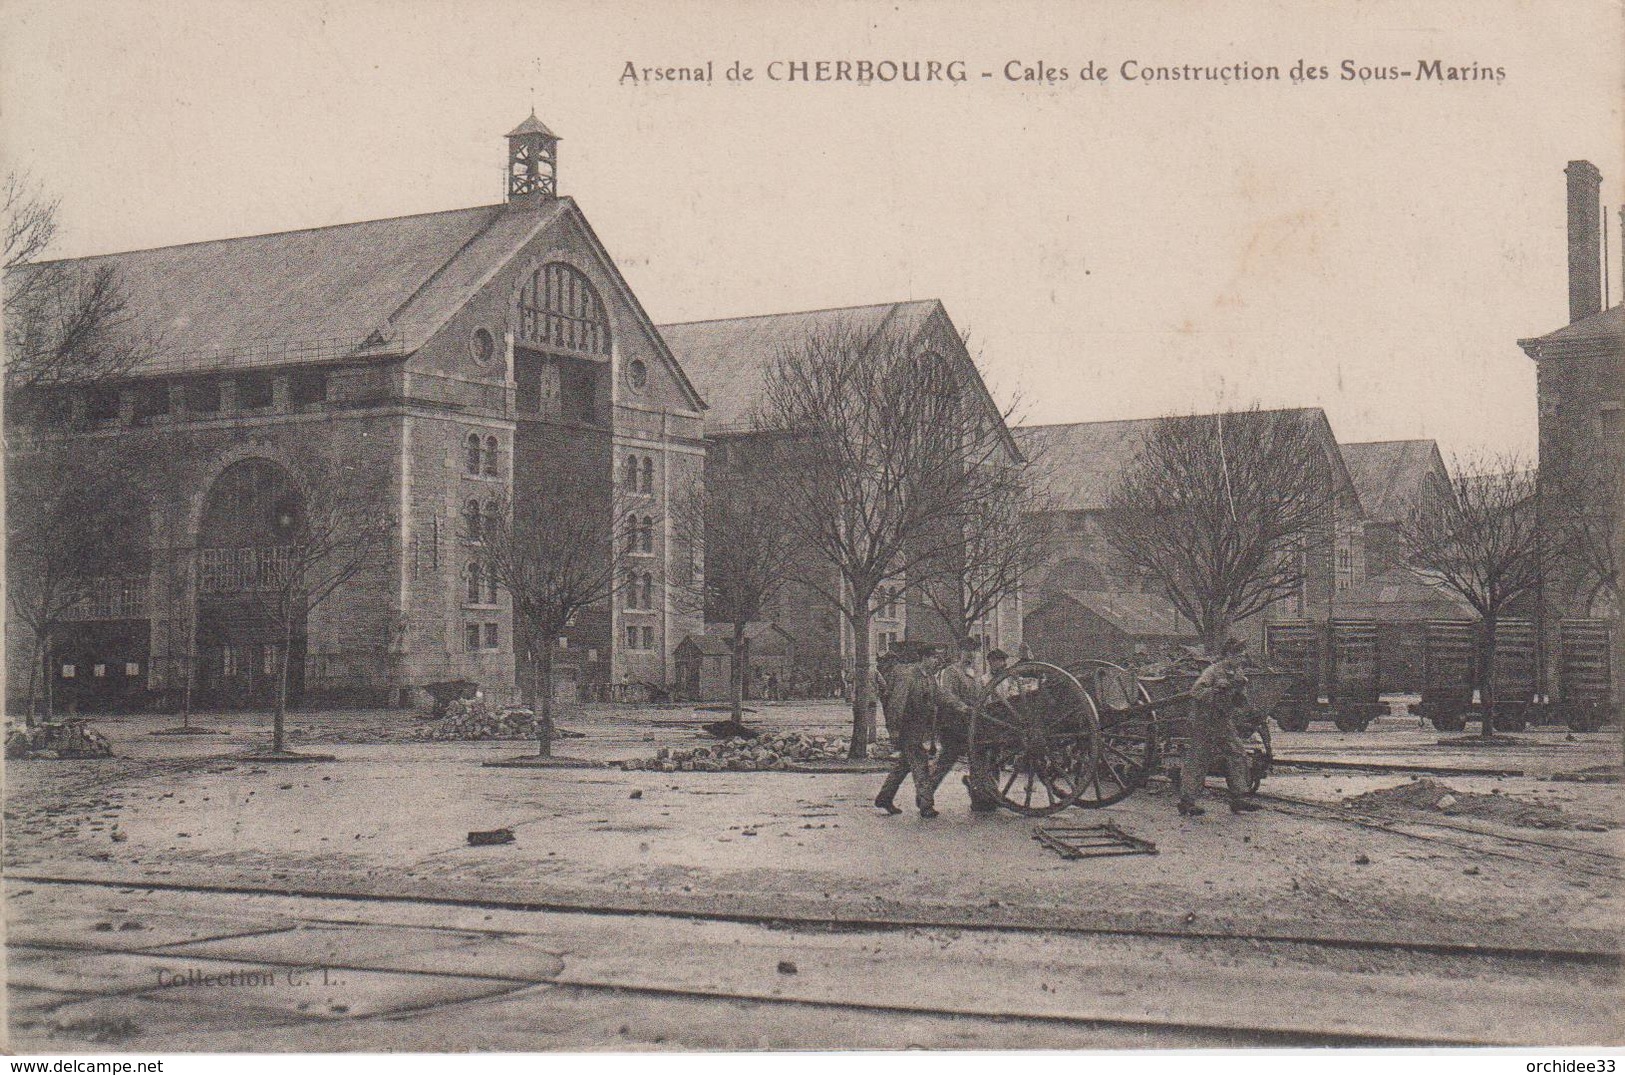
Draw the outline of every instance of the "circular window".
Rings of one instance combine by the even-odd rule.
[[[487,363],[492,359],[495,350],[494,339],[491,333],[485,328],[478,328],[472,335],[470,346],[473,358],[480,363]]]
[[[648,367],[642,359],[633,359],[627,364],[626,373],[626,380],[630,387],[636,390],[642,390],[648,383]]]

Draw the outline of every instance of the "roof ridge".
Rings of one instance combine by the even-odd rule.
[[[1032,430],[1064,427],[1152,422],[1176,418],[1198,418],[1250,413],[1247,411],[1233,411],[1214,411],[1185,414],[1167,414],[1135,418],[1125,418],[1103,419],[1088,421],[1056,422],[1016,426],[1015,430]],[[1277,414],[1307,412],[1317,412],[1324,413],[1324,408],[1317,406],[1259,408],[1256,413],[1265,414]]]
[[[781,317],[804,316],[810,314],[888,308],[930,303],[941,301],[936,299],[913,299],[846,306],[836,306],[805,310],[764,313],[660,323],[655,327],[662,328],[715,323]]]
[[[299,228],[162,245],[43,260],[29,263],[28,267],[40,266],[98,259],[232,242],[294,235],[309,232],[325,231],[426,217],[505,208],[506,202],[465,207],[458,209],[435,210],[416,213],[323,225],[316,225]]]

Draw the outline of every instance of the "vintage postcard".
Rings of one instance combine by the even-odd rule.
[[[8,1051],[23,1055],[245,1053],[1587,1047],[1622,1045],[1621,473],[1625,471],[1625,25],[1617,2],[768,2],[0,0],[0,149],[5,171],[5,1008]]]

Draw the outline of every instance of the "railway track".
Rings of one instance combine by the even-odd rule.
[[[1418,818],[1398,819],[1354,812],[1347,809],[1261,791],[1255,797],[1275,812],[1312,820],[1334,821],[1369,830],[1389,833],[1412,840],[1546,868],[1555,866],[1592,876],[1615,881],[1625,880],[1625,856],[1555,842],[1488,831],[1463,825]],[[1477,840],[1465,840],[1409,830],[1416,828],[1439,830],[1471,836]],[[1522,854],[1486,843],[1506,845],[1516,849],[1536,849],[1551,853],[1543,857],[1533,854]]]
[[[1394,1029],[1379,1019],[1336,1018],[1322,1021],[1265,1004],[1266,1018],[1249,1018],[1249,1004],[1174,1006],[1175,1015],[1155,1016],[1143,1002],[1113,1002],[1110,994],[1081,1003],[1071,1011],[1054,1001],[1033,1003],[994,989],[982,994],[925,996],[868,989],[861,977],[830,983],[814,976],[804,987],[794,978],[780,978],[781,985],[752,980],[747,968],[717,980],[683,980],[660,964],[564,960],[554,969],[522,969],[503,966],[447,968],[402,966],[398,958],[381,963],[341,956],[321,962],[328,971],[384,972],[416,978],[431,995],[439,981],[473,982],[490,988],[472,998],[426,1004],[422,1010],[461,1009],[535,989],[567,990],[590,995],[769,1006],[773,1008],[882,1018],[927,1017],[1029,1025],[1037,1042],[1048,1029],[1146,1034],[1147,1039],[1210,1046],[1401,1046],[1510,1043],[1493,1037],[1416,1025]],[[251,956],[209,951],[210,937],[192,941],[159,943],[139,948],[75,941],[20,941],[14,949],[58,956],[153,957],[219,967],[249,965],[285,971],[309,970],[311,961],[273,945]],[[509,930],[411,924],[411,915],[395,916],[403,921],[383,921],[359,915],[298,915],[287,926],[226,936],[223,940],[262,939],[304,928],[434,929],[456,934],[488,934],[492,939],[515,935]],[[356,1016],[358,1022],[397,1019],[411,1007]],[[214,887],[173,885],[142,886],[212,896]],[[1493,957],[1499,954],[1471,947],[1451,946],[1456,956]],[[152,989],[132,988],[102,995],[133,1000]],[[82,881],[34,879],[30,884],[93,887]],[[1549,967],[1560,974],[1564,953],[1544,953]],[[662,916],[678,927],[700,916],[675,914]],[[405,901],[430,909],[447,903],[443,900],[415,899]],[[903,932],[892,923],[877,923],[875,928]],[[1227,939],[1246,939],[1247,934],[1226,934]],[[379,902],[345,896],[352,903]],[[1187,987],[1202,989],[1199,982],[1186,980]],[[300,1023],[291,1018],[280,1025],[295,1027]],[[1442,947],[1418,945],[1413,952]]]
[[[394,903],[458,908],[738,923],[776,928],[850,932],[931,929],[994,934],[1041,934],[1315,946],[1352,951],[1413,953],[1438,956],[1501,959],[1599,966],[1625,966],[1625,954],[1616,949],[1550,947],[1310,933],[1302,930],[1233,930],[1190,925],[1185,928],[1091,925],[1020,920],[994,922],[944,914],[809,914],[613,906],[581,902],[486,898],[473,896],[423,896],[289,885],[207,884],[147,879],[97,878],[7,873],[9,882],[222,895],[281,897],[386,904]]]

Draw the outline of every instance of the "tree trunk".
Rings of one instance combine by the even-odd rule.
[[[287,691],[290,660],[292,624],[291,617],[284,617],[283,643],[278,663],[278,677],[276,703],[273,720],[273,753],[280,754],[285,752],[285,722],[287,707]]]
[[[535,693],[537,697],[535,707],[538,742],[538,757],[552,757],[553,721],[552,711],[553,691],[551,671],[552,649],[549,639],[538,640],[534,648],[536,656],[533,663],[536,681]]]
[[[742,723],[743,713],[743,704],[749,657],[745,623],[736,621],[733,625],[733,640],[730,685],[730,697],[732,717],[737,722]]]
[[[189,728],[189,721],[191,710],[193,669],[194,663],[193,657],[189,654],[181,658],[183,664],[182,671],[183,679],[181,716],[183,728]]]
[[[42,687],[43,703],[43,720],[48,722],[54,718],[54,678],[51,674],[52,664],[49,627],[39,633],[41,652]]]
[[[1495,649],[1497,630],[1497,616],[1484,616],[1482,623],[1482,630],[1478,685],[1482,717],[1481,737],[1487,739],[1493,736],[1495,711],[1494,682]]]
[[[28,727],[32,728],[36,722],[36,707],[39,699],[36,695],[36,683],[42,687],[48,681],[49,671],[49,656],[45,649],[40,632],[35,632],[36,659],[31,662],[25,714],[25,720]]]
[[[854,650],[853,723],[849,756],[852,760],[865,758],[872,738],[874,703],[872,689],[870,631],[871,615],[868,608],[868,599],[853,602],[860,611],[850,619],[854,634]]]

